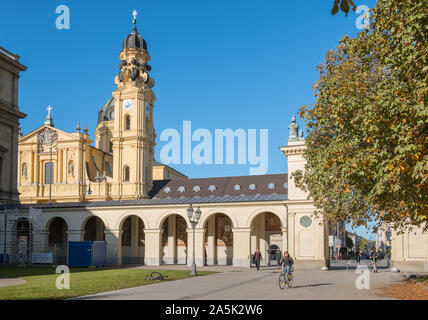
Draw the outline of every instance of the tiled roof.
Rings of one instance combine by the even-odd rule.
[[[163,185],[157,185],[159,191],[154,193],[152,199],[178,198],[207,197],[212,196],[216,197],[229,196],[249,196],[262,195],[287,194],[287,187],[288,179],[287,174],[272,174],[268,175],[240,176],[228,177],[208,178],[186,179],[176,179],[170,180]]]
[[[276,201],[282,201],[287,200],[288,182],[288,178],[287,174],[269,174],[271,175],[244,176],[209,178],[185,179],[162,180],[154,181],[154,187],[149,194],[150,199],[123,200],[107,201],[81,202],[56,203],[48,204],[33,204],[21,205],[17,208],[27,208],[31,206],[35,208],[70,208],[87,207],[120,206],[165,205],[195,203],[218,203],[241,202]]]

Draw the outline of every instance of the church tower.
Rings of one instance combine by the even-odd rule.
[[[114,79],[117,89],[113,92],[114,106],[114,123],[111,141],[113,152],[113,177],[111,195],[113,199],[133,199],[146,198],[153,185],[153,166],[155,139],[155,132],[153,126],[153,105],[156,98],[152,90],[155,81],[147,73],[152,69],[148,64],[150,57],[147,50],[147,44],[137,30],[136,23],[136,14],[134,10],[133,28],[131,33],[124,39],[119,57],[121,61],[119,65],[119,73]]]

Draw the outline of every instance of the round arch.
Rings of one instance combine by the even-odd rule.
[[[106,226],[103,219],[98,216],[92,215],[83,220],[82,227],[81,227],[84,232],[83,233],[83,237],[84,241],[105,241],[105,234]],[[88,222],[92,220],[93,219],[95,220],[92,225],[88,225]],[[101,223],[100,225],[98,222],[99,220]]]
[[[180,212],[180,210],[172,210],[164,213],[158,218],[155,227],[155,229],[161,229],[163,223],[168,216],[173,215],[175,214],[180,216],[185,220],[187,228],[190,229],[191,227],[190,223],[186,214],[187,213]]]
[[[15,235],[17,243],[17,258],[18,263],[30,262],[30,255],[33,244],[33,236],[32,231],[33,225],[31,221],[28,217],[19,217],[15,220],[14,225]]]
[[[44,230],[49,230],[51,223],[56,219],[62,219],[64,222],[67,228],[67,230],[70,230],[70,224],[64,216],[60,215],[56,215],[51,217],[46,221]]]
[[[271,213],[277,216],[280,221],[281,225],[282,228],[286,227],[286,220],[285,215],[282,215],[277,209],[269,207],[265,208],[259,208],[251,213],[248,217],[246,224],[246,228],[251,228],[251,225],[255,217],[262,213]]]
[[[205,213],[203,211],[202,216],[197,226],[199,228],[204,228],[205,225],[208,219],[212,216],[218,213],[224,214],[225,215],[231,220],[232,224],[232,228],[236,228],[238,227],[238,223],[236,218],[229,210],[219,209],[213,209]]]
[[[143,214],[136,212],[131,211],[127,211],[123,213],[116,219],[114,226],[115,231],[116,230],[121,230],[123,224],[126,219],[131,216],[135,216],[139,218],[143,221],[144,227],[145,229],[149,229],[149,224],[147,219]]]
[[[143,219],[139,215],[134,212],[127,212],[129,213],[122,214],[119,218],[116,224],[118,228],[119,232],[119,240],[118,244],[121,248],[121,258],[123,264],[144,264],[145,250],[145,231],[146,225]]]
[[[102,217],[97,215],[91,214],[87,213],[89,214],[85,214],[81,219],[79,225],[80,225],[79,230],[84,230],[84,228],[88,220],[94,217],[98,218],[99,219],[103,222],[105,229],[108,229],[109,227],[108,222]]]
[[[67,263],[68,239],[68,233],[69,227],[66,220],[60,216],[54,216],[48,220],[47,227],[48,234],[47,239],[47,244],[49,249],[53,254],[54,264],[62,263]]]

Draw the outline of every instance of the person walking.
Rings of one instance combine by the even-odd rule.
[[[376,274],[377,270],[377,253],[375,249],[372,249],[372,255],[371,259],[372,257],[373,268],[373,272],[375,272]]]
[[[278,249],[276,255],[277,265],[280,266],[281,264],[280,265],[281,257],[281,251],[282,250]]]
[[[360,264],[361,256],[359,251],[356,252],[356,256],[357,266],[361,265]]]
[[[253,256],[253,260],[255,265],[256,265],[257,271],[259,270],[260,264],[261,259],[262,261],[262,256],[259,250],[260,249],[256,249],[256,250]]]

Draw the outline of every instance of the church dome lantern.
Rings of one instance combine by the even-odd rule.
[[[138,32],[136,26],[136,12],[135,10],[133,14],[134,16],[133,25],[134,25],[132,30],[130,34],[123,40],[122,46],[122,50],[128,49],[132,48],[143,49],[147,52],[147,44],[145,40],[143,38]]]

